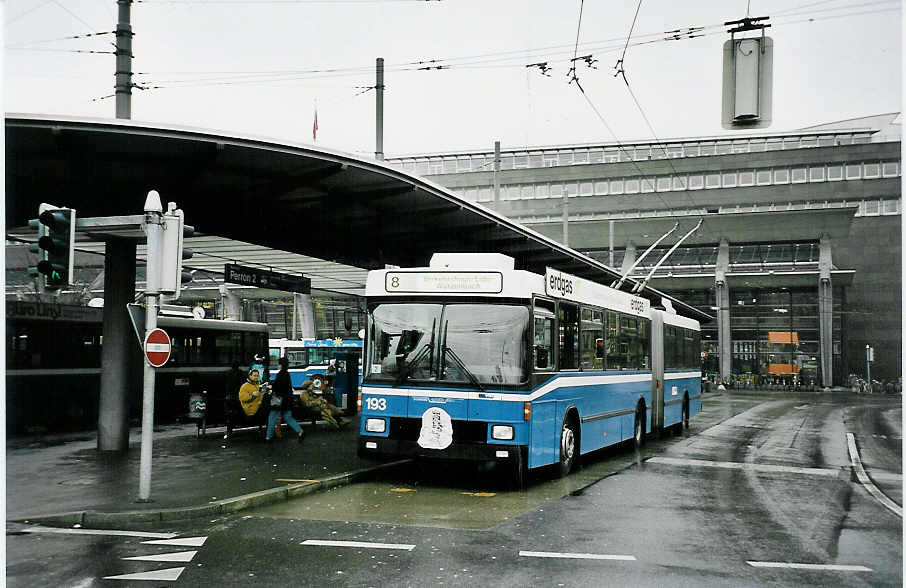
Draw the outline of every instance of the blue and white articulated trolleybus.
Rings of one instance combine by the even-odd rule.
[[[514,259],[500,254],[448,254],[434,254],[428,268],[392,269],[369,271],[366,288],[368,324],[364,358],[359,453],[366,456],[411,456],[511,463],[518,472],[557,463],[562,476],[571,471],[579,455],[632,439],[640,445],[647,433],[668,427],[680,432],[701,409],[700,330],[698,321],[675,314],[668,300],[666,310],[653,309],[649,300],[549,268],[544,275],[514,269]]]

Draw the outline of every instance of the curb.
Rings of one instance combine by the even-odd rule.
[[[201,517],[230,514],[245,510],[316,493],[337,487],[368,480],[380,473],[410,464],[411,459],[405,459],[335,475],[316,482],[297,483],[220,500],[202,505],[155,510],[146,510],[115,512],[79,511],[22,518],[11,522],[59,527],[71,527],[75,525],[96,529],[107,529],[114,528],[127,524],[145,524],[178,521]]]

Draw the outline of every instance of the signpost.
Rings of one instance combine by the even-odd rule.
[[[149,332],[145,338],[143,347],[145,355],[147,361],[152,367],[157,368],[163,366],[169,360],[171,351],[171,341],[169,335],[162,329],[156,328]]]
[[[311,279],[303,276],[281,273],[228,263],[224,267],[224,281],[226,282],[255,287],[294,292],[305,294],[311,294]]]

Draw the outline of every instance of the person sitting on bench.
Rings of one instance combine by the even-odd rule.
[[[313,383],[311,379],[308,379],[303,382],[300,397],[302,404],[308,409],[320,414],[321,418],[329,424],[335,429],[339,430],[349,424],[350,420],[342,416],[342,410],[329,402],[321,396],[314,394],[313,389]]]
[[[258,415],[262,402],[263,397],[266,390],[262,391],[259,381],[260,376],[259,371],[254,369],[249,372],[247,381],[239,388],[239,398],[240,404],[246,416],[251,417]]]

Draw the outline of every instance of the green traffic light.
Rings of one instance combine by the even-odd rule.
[[[44,275],[46,288],[56,289],[70,282],[73,263],[73,254],[72,250],[75,224],[75,210],[66,208],[50,208],[41,211],[37,223],[30,223],[39,227],[39,236],[36,249],[41,255],[41,260],[37,263],[36,272]]]

